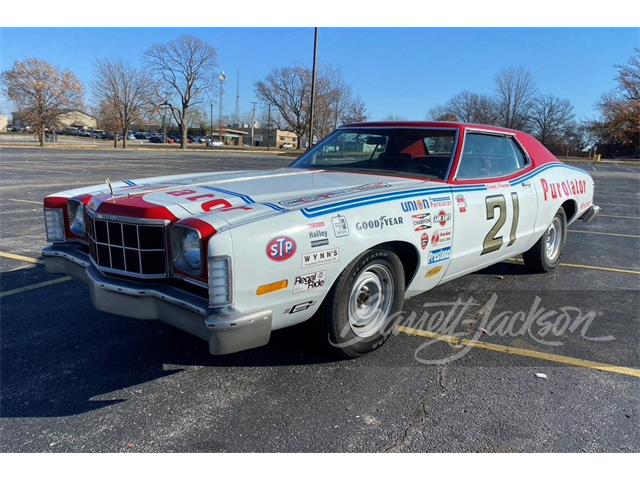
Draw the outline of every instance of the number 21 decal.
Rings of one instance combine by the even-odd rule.
[[[497,235],[500,230],[506,221],[506,203],[504,195],[500,195],[487,196],[485,200],[487,220],[493,220],[495,217],[495,209],[498,208],[498,217],[495,223],[484,238],[483,245],[482,255],[490,253],[500,249],[503,244],[503,237]],[[516,192],[512,192],[511,196],[513,208],[513,217],[510,232],[509,241],[507,246],[511,246],[516,241],[516,234],[519,218],[519,200]]]

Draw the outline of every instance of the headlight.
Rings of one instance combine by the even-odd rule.
[[[197,232],[193,230],[188,230],[182,241],[182,254],[185,261],[190,268],[194,270],[200,270],[202,262],[201,259],[200,238]]]
[[[86,230],[84,216],[84,205],[82,202],[71,200],[68,205],[68,210],[70,226],[70,231],[74,234],[83,238],[86,234]]]
[[[172,231],[172,240],[173,264],[175,269],[183,273],[194,276],[199,276],[203,275],[201,240],[199,232],[190,228],[176,227]]]

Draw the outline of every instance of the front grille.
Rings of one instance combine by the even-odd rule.
[[[162,278],[167,276],[166,235],[166,225],[162,224],[135,223],[135,220],[109,219],[95,217],[87,213],[85,218],[91,255],[96,265],[102,270],[115,273],[146,278]]]

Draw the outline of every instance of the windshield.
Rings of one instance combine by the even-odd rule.
[[[301,157],[291,166],[297,168],[314,168],[362,171],[366,173],[407,174],[445,180],[454,154],[456,135],[456,129],[419,129],[397,128],[382,129],[378,128],[339,129]]]

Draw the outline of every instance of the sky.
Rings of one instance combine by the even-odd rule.
[[[501,68],[522,65],[531,71],[540,92],[556,95],[572,102],[577,119],[597,117],[595,104],[602,93],[615,87],[615,65],[625,63],[640,44],[640,29],[618,28],[320,28],[317,62],[338,68],[355,93],[365,101],[371,121],[392,115],[411,120],[423,120],[431,108],[464,89],[479,93],[491,93],[494,78]],[[262,79],[274,68],[297,64],[310,67],[312,62],[313,28],[1,28],[0,33],[0,72],[9,69],[15,61],[35,57],[72,71],[85,83],[88,91],[97,58],[118,58],[135,65],[141,65],[144,51],[153,44],[167,42],[186,34],[201,38],[217,48],[219,68],[227,74],[223,106],[226,115],[232,115],[235,109],[237,74],[239,70],[241,113],[249,113],[255,98],[254,82]],[[0,99],[0,113],[7,114],[14,109],[6,99]]]

